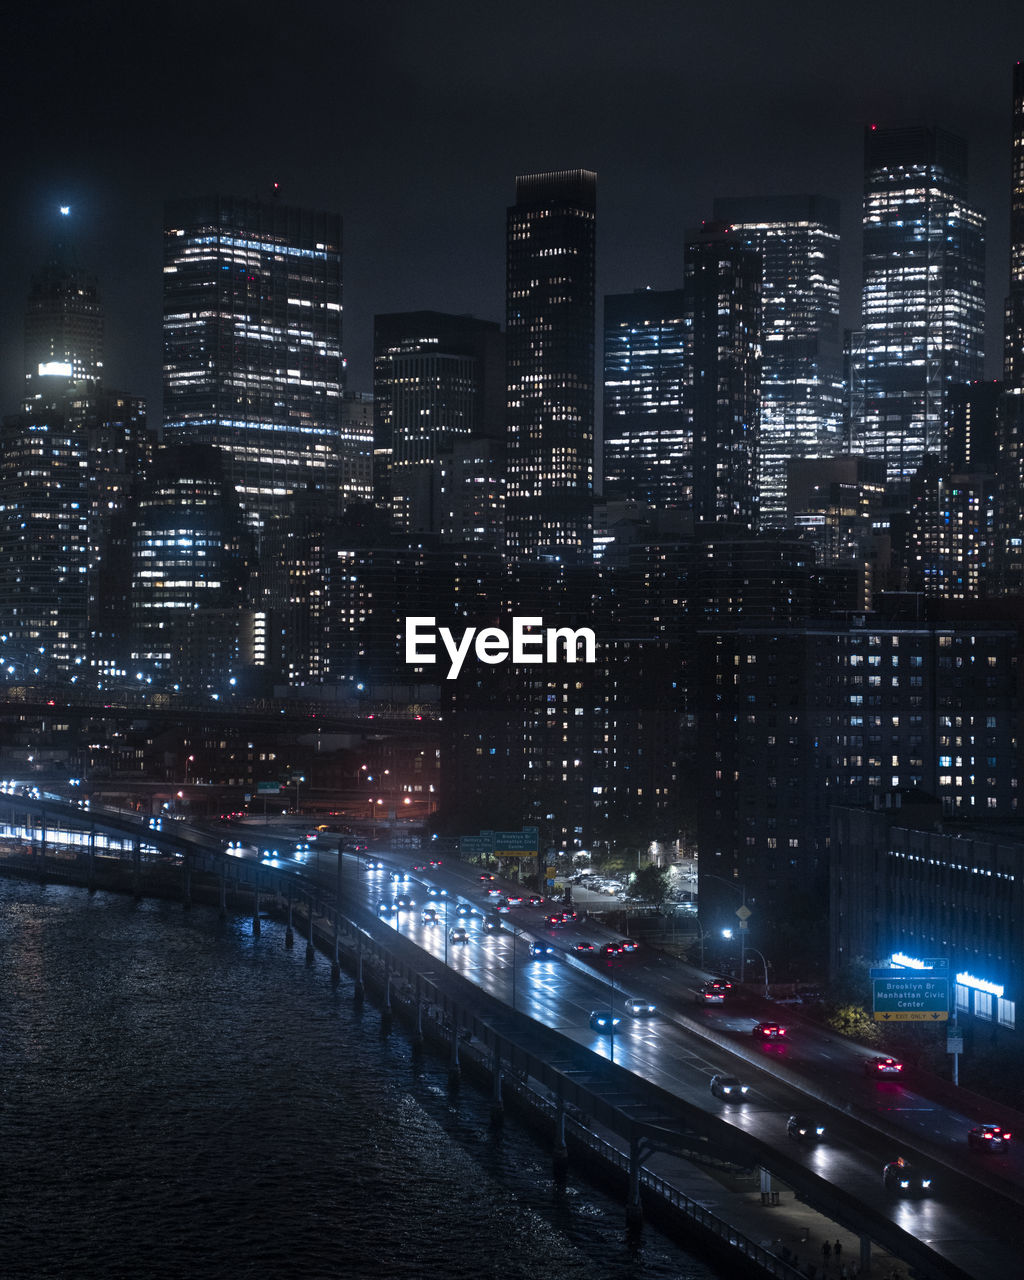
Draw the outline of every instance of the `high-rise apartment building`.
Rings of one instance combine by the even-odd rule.
[[[504,344],[498,323],[432,311],[378,315],[374,322],[374,426],[375,486],[378,499],[387,505],[397,528],[409,533],[440,533],[451,508],[441,497],[441,473],[457,446],[471,440],[500,440],[504,434]]]
[[[693,437],[693,512],[698,523],[736,523],[749,529],[757,528],[757,466],[760,408],[762,263],[759,255],[747,247],[739,233],[719,224],[707,224],[686,236],[684,281],[691,331],[688,375]]]
[[[830,456],[840,451],[842,439],[842,354],[839,321],[839,203],[817,195],[717,199],[714,203],[714,220],[730,225],[748,247],[759,253],[762,263],[762,345],[760,426],[758,442],[758,516],[761,528],[780,528],[786,525],[786,463],[791,458]]]
[[[944,398],[949,386],[978,379],[982,373],[984,309],[984,216],[967,203],[967,149],[963,139],[934,127],[882,128],[872,125],[865,133],[865,197],[863,221],[863,412],[851,429],[851,450],[884,460],[888,483],[904,487],[927,454],[942,455]]]
[[[646,502],[660,507],[692,507],[693,498],[693,432],[686,387],[688,313],[685,290],[640,290],[627,294],[605,296],[604,305],[604,393],[603,446],[604,494],[606,499]]]
[[[584,169],[517,177],[515,204],[508,210],[506,300],[508,463],[506,514],[506,551],[516,561],[551,555],[567,560],[587,560],[591,557],[595,411],[594,394],[596,175]]]
[[[342,224],[339,215],[311,211],[277,202],[213,196],[172,202],[167,205],[164,241],[164,435],[168,443],[209,443],[225,453],[229,481],[243,503],[249,524],[258,528],[275,515],[283,499],[301,490],[322,490],[326,501],[337,501],[341,472],[339,441],[345,373],[342,349]]]

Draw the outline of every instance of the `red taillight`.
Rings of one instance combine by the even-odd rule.
[[[780,1028],[778,1031],[778,1035],[780,1036],[784,1036],[786,1034],[786,1030],[784,1028]]]
[[[1003,1136],[1004,1140],[1008,1140],[1011,1138],[1012,1134],[1009,1132],[1004,1132],[1002,1136]]]

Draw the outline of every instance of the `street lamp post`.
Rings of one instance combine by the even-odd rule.
[[[741,906],[737,912],[740,921],[741,963],[740,982],[745,983],[745,965],[746,937],[749,917],[751,913],[746,905],[745,886],[738,886],[723,877],[710,873],[702,872],[703,877],[707,879],[713,879],[726,885],[731,889],[739,894],[741,898]],[[731,929],[726,936],[731,936]]]
[[[769,988],[768,965],[763,953],[756,948],[750,947],[749,949],[760,958],[762,963],[764,972],[765,994],[766,999],[769,995]]]

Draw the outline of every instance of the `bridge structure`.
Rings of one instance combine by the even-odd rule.
[[[0,820],[14,833],[23,832],[38,866],[45,869],[48,844],[61,832],[76,832],[86,840],[81,857],[94,859],[97,836],[108,838],[131,863],[136,893],[142,894],[142,860],[171,858],[182,873],[179,880],[183,901],[189,905],[192,873],[202,870],[220,878],[222,914],[226,909],[226,884],[253,892],[253,928],[258,932],[261,893],[288,902],[286,945],[292,945],[292,907],[305,919],[307,962],[314,963],[316,922],[334,946],[333,972],[337,977],[343,953],[352,960],[361,992],[364,960],[373,960],[385,975],[385,1008],[389,1009],[393,983],[409,992],[419,1019],[424,1006],[438,1010],[457,1033],[452,1035],[453,1062],[457,1066],[460,1033],[470,1037],[488,1055],[497,1091],[504,1075],[534,1083],[553,1099],[556,1149],[564,1147],[566,1116],[585,1114],[622,1139],[629,1153],[629,1214],[638,1212],[643,1164],[656,1149],[707,1162],[710,1158],[762,1172],[762,1185],[775,1176],[812,1208],[861,1239],[862,1270],[866,1275],[873,1243],[906,1263],[915,1277],[951,1280],[986,1280],[997,1272],[964,1268],[882,1213],[801,1163],[792,1155],[732,1125],[724,1118],[601,1056],[489,994],[386,925],[367,906],[345,893],[341,852],[333,886],[291,869],[233,856],[224,837],[174,820],[162,824],[120,811],[85,806],[54,795],[0,792]],[[794,1280],[798,1274],[787,1262],[743,1242],[744,1267]],[[1006,1199],[1007,1212],[1019,1213],[1019,1206]]]

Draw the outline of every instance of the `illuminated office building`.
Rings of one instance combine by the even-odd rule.
[[[190,692],[230,693],[230,681],[253,660],[253,619],[243,608],[252,556],[251,535],[244,526],[240,504],[227,476],[229,459],[215,447],[178,444],[160,449],[133,506],[131,544],[132,576],[132,661],[164,688],[176,685]]]
[[[943,455],[943,398],[950,386],[975,380],[982,375],[984,308],[984,216],[966,202],[967,154],[965,141],[939,129],[921,127],[884,129],[871,125],[865,133],[865,163],[863,321],[863,413],[852,426],[851,451],[884,460],[888,483],[904,487],[927,454]]]
[[[759,255],[747,247],[740,235],[721,224],[706,224],[686,237],[684,279],[691,333],[688,386],[693,436],[693,513],[699,523],[734,523],[751,530],[757,527],[757,466],[760,408],[761,320],[762,267]]]
[[[1004,380],[1009,388],[1024,392],[1024,64],[1017,61],[1013,73],[1010,233],[1010,285],[1006,308],[1004,359]]]
[[[372,394],[345,390],[342,400],[340,462],[341,466],[340,483],[342,505],[353,502],[368,502],[373,500],[373,426],[374,404]]]
[[[515,204],[508,210],[506,298],[508,429],[508,484],[506,504],[506,553],[515,560],[549,556],[578,561],[591,557],[595,412],[594,395],[596,174],[583,169],[517,177]]]
[[[242,502],[250,525],[259,527],[278,513],[282,500],[303,489],[322,491],[327,501],[336,500],[342,477],[339,442],[345,372],[342,350],[342,224],[338,215],[309,211],[281,203],[215,196],[171,202],[167,205],[164,241],[164,435],[167,442],[212,444],[225,454],[229,480]]]
[[[715,221],[729,224],[747,246],[759,254],[762,262],[762,341],[760,425],[758,443],[758,491],[759,519],[761,528],[780,528],[786,525],[786,467],[788,459],[834,455],[842,446],[842,360],[839,324],[839,203],[816,195],[716,199],[714,206]]]
[[[378,499],[389,508],[395,527],[407,533],[440,533],[450,522],[453,455],[471,440],[499,442],[504,433],[504,344],[498,323],[432,311],[378,315],[374,322],[374,427],[375,487]],[[441,469],[447,470],[447,500],[441,497]]]
[[[684,290],[657,291],[646,289],[604,297],[604,495],[607,500],[627,500],[690,509],[693,501],[693,434],[686,393],[687,310]]]

